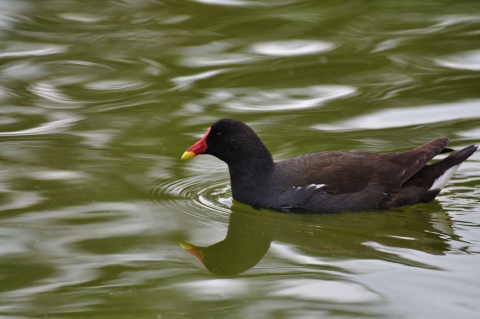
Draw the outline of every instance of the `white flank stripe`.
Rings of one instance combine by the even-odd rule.
[[[432,186],[431,186],[429,190],[439,190],[443,189],[448,182],[451,178],[455,172],[456,172],[460,165],[456,165],[445,171],[443,175],[436,179]]]
[[[304,187],[299,187],[295,186],[291,187],[297,190],[301,190],[299,189],[305,188],[307,189],[312,188],[319,189],[323,187],[327,186],[329,185],[323,184],[310,184]]]
[[[307,188],[314,187],[317,189],[327,186],[326,184],[311,184],[307,186]]]

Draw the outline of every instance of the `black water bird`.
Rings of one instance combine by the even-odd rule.
[[[220,119],[208,129],[203,138],[192,146],[183,154],[182,160],[201,154],[210,154],[225,162],[228,166],[231,181],[232,195],[235,200],[256,207],[285,211],[330,212],[387,209],[433,201],[462,163],[476,151],[477,147],[472,145],[457,151],[447,148],[448,138],[439,138],[406,152],[380,154],[365,152],[323,152],[307,154],[276,162],[258,135],[246,124],[234,119]],[[451,155],[431,165],[426,164],[437,155],[453,151]]]

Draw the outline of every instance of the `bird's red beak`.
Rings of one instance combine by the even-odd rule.
[[[209,127],[201,140],[200,140],[189,148],[184,152],[181,158],[181,160],[183,160],[205,153],[205,152],[207,148],[206,140],[208,135],[210,131]]]

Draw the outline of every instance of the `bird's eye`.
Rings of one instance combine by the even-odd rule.
[[[216,132],[215,139],[219,140],[217,139],[220,139],[222,137],[222,133],[218,132],[217,134]]]

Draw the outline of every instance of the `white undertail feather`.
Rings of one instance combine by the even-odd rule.
[[[442,175],[434,181],[433,185],[431,186],[429,190],[439,190],[443,189],[448,182],[451,178],[455,172],[456,172],[460,165],[455,165],[444,172],[444,174]]]

